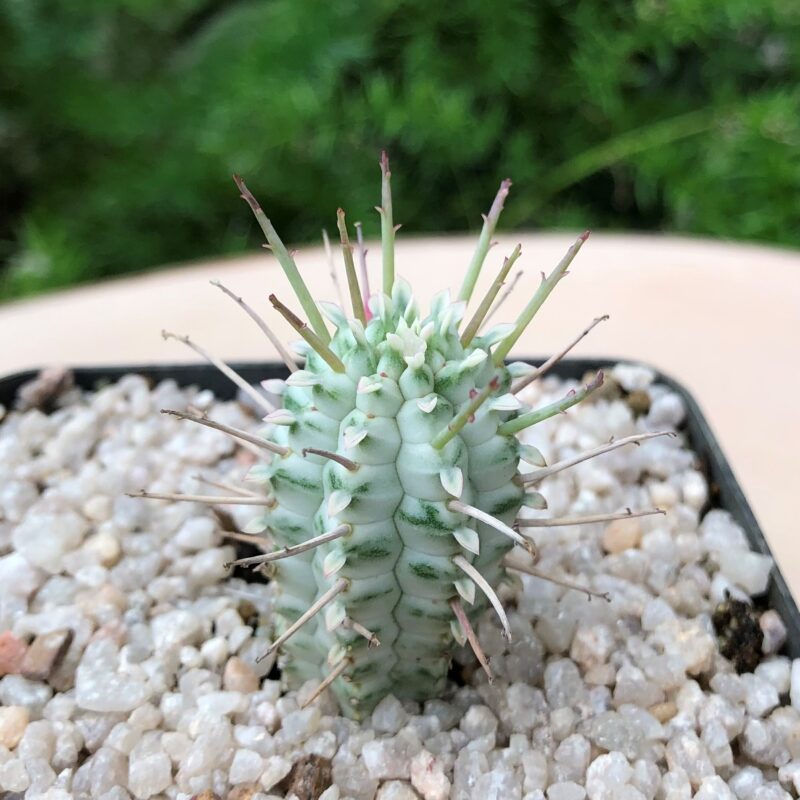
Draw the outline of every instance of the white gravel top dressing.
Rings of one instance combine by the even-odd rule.
[[[326,800],[471,800],[774,800],[797,797],[800,790],[800,664],[777,654],[786,632],[774,611],[761,615],[764,656],[754,673],[739,675],[719,653],[710,615],[727,593],[744,600],[765,592],[772,560],[749,551],[744,533],[723,510],[705,512],[707,483],[680,437],[624,447],[545,479],[539,487],[550,507],[529,516],[559,517],[661,507],[667,514],[577,526],[532,528],[542,552],[539,570],[610,595],[610,603],[525,574],[501,590],[514,640],[507,644],[489,611],[476,630],[496,679],[491,687],[469,650],[461,650],[457,665],[465,683],[422,705],[386,698],[361,725],[341,717],[328,695],[302,711],[316,684],[288,693],[268,677],[273,661],[255,662],[269,644],[271,586],[229,577],[223,565],[234,557],[236,543],[222,531],[229,514],[240,530],[254,514],[253,506],[222,507],[126,497],[137,490],[214,494],[196,475],[237,485],[256,456],[218,432],[160,415],[158,409],[196,407],[225,424],[257,430],[258,424],[243,407],[166,381],[152,390],[141,377],[130,376],[95,393],[70,392],[55,413],[8,412],[0,427],[0,748],[0,797],[11,798],[126,800],[130,798],[322,798]],[[622,436],[681,425],[683,402],[640,367],[620,366],[613,372],[618,384],[649,395],[648,414],[635,417],[626,398],[601,396],[524,434],[553,463]],[[522,399],[539,406],[564,396],[564,383],[546,378]]]

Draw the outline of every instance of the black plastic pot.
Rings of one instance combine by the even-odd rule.
[[[657,373],[657,381],[668,386],[683,398],[687,411],[684,429],[691,447],[700,459],[700,467],[707,477],[710,489],[710,507],[726,509],[743,528],[753,551],[771,555],[767,542],[731,469],[697,403],[684,387],[669,377]],[[99,385],[113,382],[130,373],[140,374],[154,382],[172,378],[181,386],[195,385],[212,390],[221,399],[230,399],[235,396],[236,388],[213,367],[206,365],[167,365],[129,365],[106,367],[81,367],[74,369],[75,384],[84,389],[92,389]],[[775,565],[764,605],[777,610],[787,627],[788,637],[785,651],[793,658],[800,658],[800,614],[783,576]],[[580,378],[587,372],[613,365],[615,360],[567,359],[553,368],[552,373],[563,378]],[[270,378],[284,377],[286,373],[284,366],[273,363],[242,363],[232,365],[244,378],[253,383]],[[36,376],[37,372],[32,370],[0,378],[0,403],[12,409],[18,388]],[[531,363],[541,363],[532,358]]]

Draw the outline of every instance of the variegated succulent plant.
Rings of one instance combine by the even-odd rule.
[[[507,356],[589,235],[581,234],[554,270],[544,278],[515,323],[484,329],[488,316],[497,308],[498,294],[520,252],[519,246],[506,258],[486,295],[466,314],[510,185],[504,180],[488,213],[474,254],[455,300],[447,289],[433,297],[428,312],[421,311],[410,285],[395,276],[393,219],[388,158],[382,156],[382,288],[370,296],[363,248],[351,246],[343,211],[337,212],[350,309],[313,299],[293,258],[241,178],[234,178],[292,286],[309,323],[303,321],[272,295],[272,304],[302,336],[298,357],[285,348],[250,306],[220,285],[270,337],[290,372],[286,380],[267,386],[276,404],[186,337],[178,337],[210,360],[266,410],[267,432],[258,437],[188,412],[169,412],[258,445],[268,456],[249,476],[263,484],[263,495],[238,493],[232,497],[141,494],[145,496],[244,503],[263,507],[247,530],[263,535],[263,554],[238,561],[267,571],[275,583],[274,640],[267,654],[280,650],[281,671],[288,684],[319,681],[314,697],[329,686],[344,712],[358,719],[390,692],[401,698],[425,699],[443,692],[453,651],[468,642],[491,680],[491,669],[474,632],[475,618],[491,605],[507,638],[511,631],[496,589],[510,569],[536,573],[536,547],[519,515],[522,507],[545,508],[545,499],[533,488],[545,477],[589,457],[653,435],[645,434],[615,441],[572,460],[547,466],[538,450],[520,443],[515,434],[576,404],[602,384],[602,372],[591,383],[544,408],[527,409],[516,396],[570,348],[536,369],[524,363],[506,363]]]

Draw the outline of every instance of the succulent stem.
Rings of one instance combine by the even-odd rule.
[[[369,277],[366,260],[366,249],[364,245],[362,225],[360,221],[353,224],[357,234],[357,249],[361,279],[362,302],[364,307],[366,319],[369,320],[370,316],[368,305],[370,294]]]
[[[630,444],[638,445],[643,441],[664,435],[673,437],[677,434],[672,431],[661,431],[633,435],[611,442],[570,458],[541,469],[530,472],[522,477],[522,484],[536,483],[551,475],[590,459],[612,451],[620,447]]]
[[[334,461],[349,470],[353,472],[357,471],[360,465],[352,460],[333,452],[327,450],[315,448],[304,448],[301,455],[305,456],[309,453],[317,455],[328,459]]]
[[[519,269],[514,275],[511,281],[488,312],[479,330],[481,330],[488,324],[491,319],[502,306],[508,298],[513,292],[523,275],[523,270]]]
[[[517,393],[544,375],[569,352],[600,323],[609,319],[609,315],[604,315],[594,319],[590,325],[588,326],[560,352],[552,356],[534,371],[528,375],[520,379],[511,386],[511,393]]]
[[[473,506],[466,504],[459,500],[448,500],[447,505],[449,510],[460,513],[482,522],[493,528],[500,533],[508,537],[528,551],[532,558],[537,558],[536,548],[533,543],[521,534],[486,512]]]
[[[335,372],[343,373],[345,368],[343,363],[330,348],[313,330],[278,299],[274,294],[270,294],[269,299],[273,306],[289,323],[300,335]]]
[[[162,409],[161,413],[170,415],[196,423],[222,432],[228,435],[254,445],[259,448],[266,450],[281,456],[285,456],[290,452],[289,448],[253,435],[245,431],[211,420],[199,415],[168,409]]]
[[[579,516],[570,516],[558,518],[525,519],[518,519],[514,522],[516,527],[535,527],[539,528],[548,527],[556,527],[605,522],[622,519],[634,518],[655,515],[662,515],[666,513],[663,509],[658,508],[634,512],[628,509],[624,512]]]
[[[322,233],[323,244],[327,262],[329,267],[329,271],[332,283],[336,291],[340,307],[344,309],[345,305],[344,298],[340,282],[339,281],[329,237],[327,230],[323,228]]]
[[[450,606],[467,638],[469,644],[486,675],[490,685],[494,683],[494,677],[487,658],[481,646],[476,634],[462,605],[460,600],[454,599],[450,601]]]
[[[535,293],[519,317],[514,328],[499,344],[494,352],[494,364],[499,367],[559,281],[564,277],[570,264],[588,237],[590,232],[586,231],[579,236],[550,275],[545,277]]]
[[[468,267],[458,296],[459,300],[469,302],[486,256],[491,245],[491,241],[506,198],[512,185],[510,179],[505,179],[501,183],[488,214],[483,215],[483,225],[475,251]]]
[[[345,265],[345,269],[351,303],[354,317],[365,324],[366,320],[365,312],[354,261],[353,248],[350,243],[343,209],[339,208],[337,212],[337,222]]]
[[[457,555],[452,558],[454,564],[460,568],[466,575],[472,579],[475,583],[484,593],[494,608],[501,622],[502,628],[502,634],[507,641],[511,642],[511,632],[507,616],[498,596],[490,585],[477,569],[461,555]]]
[[[302,553],[349,534],[352,530],[351,525],[344,523],[331,530],[297,545],[285,547],[279,550],[255,556],[235,560],[226,564],[226,568],[233,566],[247,566],[268,563]]]
[[[480,407],[499,386],[499,379],[495,376],[470,402],[446,427],[435,436],[431,442],[431,446],[435,449],[441,449],[467,424]]]
[[[510,256],[504,258],[503,264],[499,272],[468,325],[461,336],[461,343],[463,347],[467,347],[480,329],[511,268],[521,254],[521,244],[517,244]]]
[[[292,355],[260,315],[239,296],[234,293],[218,280],[212,280],[211,284],[217,287],[236,302],[251,318],[268,338],[289,370],[294,373],[298,368],[297,363]]]
[[[272,251],[278,260],[287,278],[319,338],[326,343],[331,339],[320,312],[299,272],[295,262],[261,207],[240,176],[234,174],[233,178],[243,198],[249,205],[266,237]]]
[[[301,709],[305,709],[319,698],[324,691],[351,665],[351,659],[347,658],[343,658],[322,681],[309,698],[302,702]]]
[[[259,663],[275,651],[305,624],[309,621],[339,594],[347,589],[349,583],[348,579],[340,578],[310,606],[306,612],[305,612],[276,639],[272,643],[263,654],[255,660]]]
[[[532,565],[524,565],[510,559],[506,558],[503,563],[506,568],[521,572],[550,582],[568,589],[579,591],[585,593],[591,601],[591,597],[599,597],[611,603],[611,595],[607,592],[599,592],[592,590],[570,581],[564,579],[556,578],[545,573]]]
[[[381,229],[383,272],[383,291],[387,296],[391,296],[394,280],[394,248],[395,230],[393,220],[392,198],[391,191],[391,175],[387,151],[382,151],[381,155],[380,166],[382,178],[382,206],[378,209],[381,216]]]
[[[511,435],[565,411],[583,400],[601,386],[604,380],[604,373],[599,369],[592,381],[578,390],[571,390],[564,398],[551,404],[519,416],[514,419],[505,422],[498,426],[497,433],[503,435]]]
[[[381,643],[375,634],[364,626],[349,617],[345,617],[342,623],[343,627],[351,629],[368,641],[368,647],[379,647]]]
[[[186,345],[214,366],[265,410],[269,413],[274,410],[274,406],[252,386],[224,362],[217,358],[195,343],[187,336],[183,336],[162,330],[162,336],[165,340],[174,339]]]
[[[202,495],[171,493],[162,493],[142,491],[127,494],[127,496],[139,498],[163,500],[184,501],[220,505],[245,505],[268,506],[274,503],[274,498],[267,496],[258,497],[230,496]]]

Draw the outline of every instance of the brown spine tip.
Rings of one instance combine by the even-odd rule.
[[[598,370],[594,378],[587,387],[588,391],[593,391],[602,386],[605,379],[605,375],[603,370]]]
[[[590,230],[585,230],[579,237],[580,240],[584,242],[589,238],[590,234]]]
[[[260,212],[261,208],[260,205],[254,196],[247,187],[242,177],[238,174],[234,174],[233,179],[240,192],[241,197],[248,203],[253,212]]]
[[[382,174],[388,177],[391,175],[389,164],[389,159],[388,154],[386,150],[382,150],[380,160],[380,166]]]
[[[269,300],[273,307],[282,314],[287,321],[299,332],[303,329],[307,327],[303,321],[278,299],[274,293],[269,295]]]

